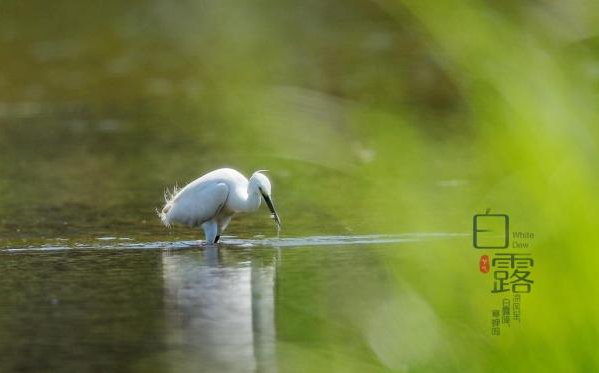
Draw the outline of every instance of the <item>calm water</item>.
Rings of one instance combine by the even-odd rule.
[[[3,277],[0,287],[0,345],[3,351],[0,371],[225,371],[246,372],[288,370],[293,363],[288,356],[296,356],[314,344],[321,346],[318,352],[323,360],[337,349],[360,354],[382,348],[375,341],[360,335],[373,330],[367,324],[377,321],[376,310],[397,295],[393,291],[392,274],[385,270],[382,262],[413,255],[415,251],[432,249],[438,241],[463,240],[463,236],[439,233],[372,236],[327,236],[296,238],[267,238],[245,239],[227,237],[219,249],[203,247],[195,241],[155,242],[139,243],[129,238],[103,237],[95,243],[78,244],[71,241],[0,250],[0,271]],[[319,338],[320,323],[326,323],[340,335],[331,340]],[[420,312],[428,305],[412,293],[416,306],[409,312]],[[373,367],[382,368],[379,359],[368,359]]]

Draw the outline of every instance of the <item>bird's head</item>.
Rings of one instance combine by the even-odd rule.
[[[249,180],[249,187],[250,191],[264,195],[265,194],[271,197],[271,184],[269,180],[262,172],[264,172],[267,170],[259,170],[254,173]]]
[[[280,219],[275,209],[272,199],[271,188],[271,184],[269,180],[262,172],[264,172],[267,170],[259,170],[254,173],[249,180],[248,193],[259,193],[264,199],[270,210],[272,214],[272,217],[279,228],[280,229],[281,224]]]

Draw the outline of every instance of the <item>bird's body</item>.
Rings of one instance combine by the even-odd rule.
[[[265,199],[278,225],[280,225],[280,221],[270,198],[271,188],[269,180],[261,172],[255,172],[249,180],[238,171],[228,168],[221,168],[208,173],[191,182],[180,190],[176,190],[165,198],[167,202],[159,215],[163,223],[168,226],[174,223],[184,224],[193,227],[202,226],[205,234],[207,243],[212,244],[216,243],[234,215],[238,213],[256,211],[261,203],[261,198]]]

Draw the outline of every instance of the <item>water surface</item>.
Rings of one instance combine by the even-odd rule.
[[[361,340],[360,333],[368,331],[368,317],[369,311],[394,298],[392,277],[381,264],[388,260],[410,256],[412,252],[434,247],[436,242],[463,240],[464,234],[422,233],[418,234],[262,238],[248,239],[225,237],[220,247],[207,247],[198,241],[185,241],[138,243],[131,239],[104,237],[93,244],[70,243],[37,247],[5,248],[0,251],[0,271],[3,275],[0,290],[2,312],[0,317],[1,345],[5,356],[0,365],[2,371],[122,371],[278,371],[289,362],[287,356],[299,353],[312,343],[322,343],[314,332],[322,322],[345,336],[321,347],[320,354],[340,348],[348,353],[367,354],[374,346],[352,344]],[[352,324],[342,326],[343,318]],[[373,360],[373,367],[381,364]]]

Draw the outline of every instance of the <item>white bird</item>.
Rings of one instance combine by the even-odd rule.
[[[216,244],[225,229],[234,215],[241,212],[251,212],[257,210],[261,203],[261,196],[265,201],[279,230],[281,225],[279,217],[274,207],[271,196],[271,185],[269,179],[258,170],[248,179],[238,171],[230,168],[221,168],[208,173],[191,182],[180,190],[175,189],[172,193],[167,191],[165,198],[166,203],[159,215],[163,223],[168,226],[174,223],[184,224],[193,227],[202,226],[207,244]]]

